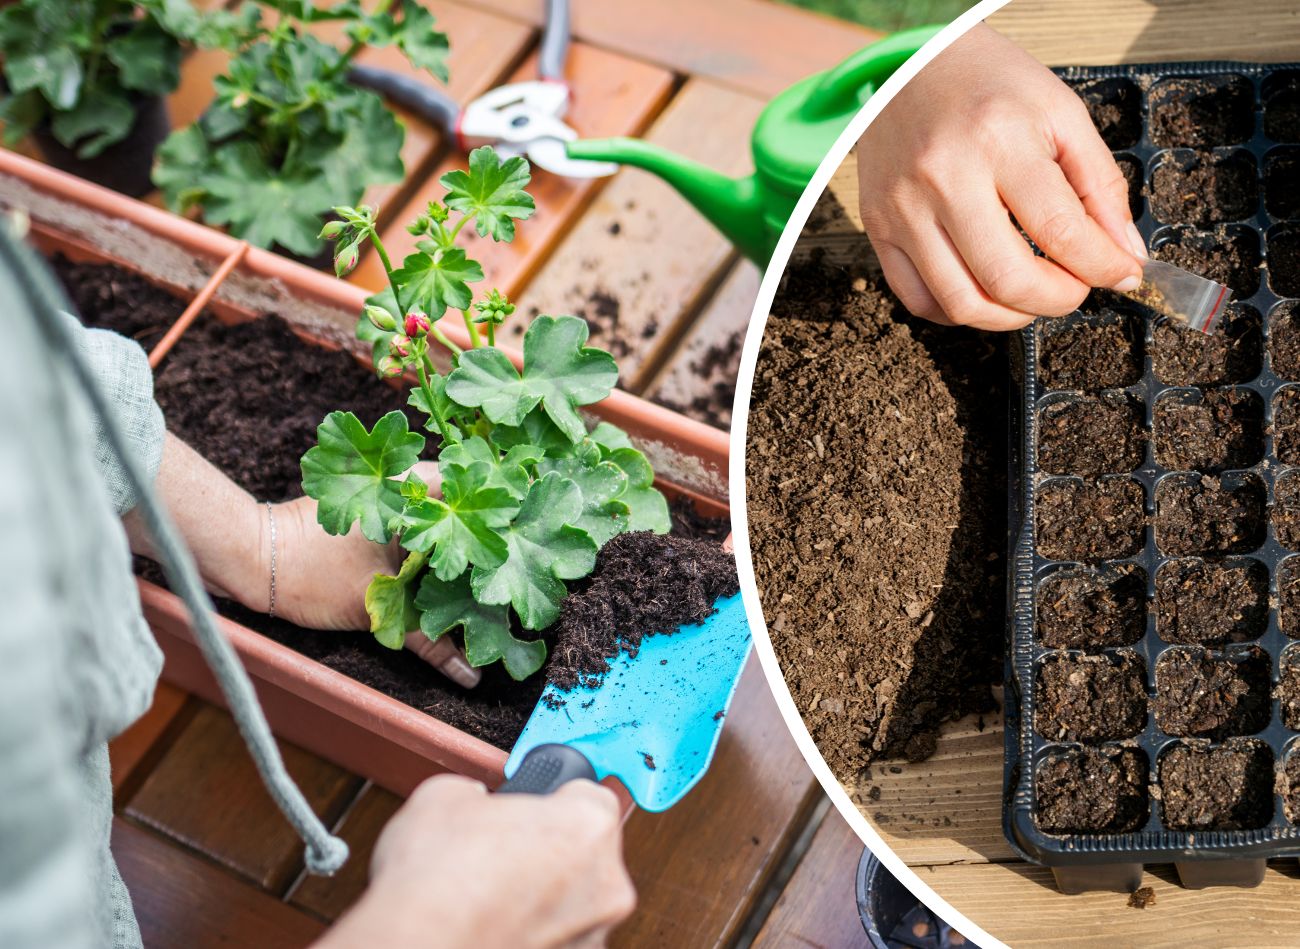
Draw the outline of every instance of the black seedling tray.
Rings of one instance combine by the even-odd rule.
[[[1052,560],[1039,553],[1035,534],[1037,494],[1054,485],[1080,478],[1041,473],[1037,455],[1040,413],[1053,402],[1084,397],[1078,390],[1048,390],[1039,374],[1040,339],[1079,324],[1099,322],[1096,299],[1064,320],[1040,320],[1017,336],[1012,352],[1010,547],[1004,829],[1013,846],[1029,860],[1052,866],[1060,889],[1068,894],[1097,889],[1131,891],[1139,885],[1144,863],[1176,863],[1184,886],[1258,885],[1268,858],[1300,856],[1300,826],[1287,819],[1282,793],[1271,788],[1272,815],[1265,825],[1249,830],[1186,830],[1167,827],[1158,778],[1162,756],[1178,744],[1219,747],[1200,739],[1178,738],[1160,729],[1154,714],[1157,662],[1170,648],[1204,652],[1199,646],[1166,642],[1157,623],[1156,576],[1171,557],[1158,547],[1154,529],[1157,491],[1171,479],[1190,477],[1157,464],[1152,428],[1158,399],[1197,400],[1199,387],[1165,385],[1153,369],[1152,346],[1160,321],[1154,313],[1120,297],[1106,297],[1104,306],[1131,314],[1142,377],[1108,394],[1131,400],[1144,427],[1143,462],[1137,469],[1107,472],[1102,479],[1125,478],[1142,488],[1141,551],[1114,561],[1083,563]],[[1154,141],[1152,127],[1171,80],[1224,76],[1237,101],[1225,111],[1223,140],[1202,143],[1204,154],[1251,166],[1259,194],[1238,219],[1203,229],[1259,247],[1259,288],[1234,292],[1234,310],[1246,304],[1262,319],[1259,367],[1231,385],[1203,386],[1199,389],[1232,388],[1255,394],[1264,427],[1263,455],[1247,468],[1218,473],[1226,486],[1246,481],[1264,486],[1262,542],[1235,556],[1187,559],[1258,563],[1268,574],[1267,623],[1252,640],[1207,650],[1215,656],[1239,657],[1255,648],[1267,654],[1270,678],[1268,725],[1245,737],[1265,747],[1277,774],[1300,736],[1283,725],[1276,691],[1283,652],[1289,646],[1300,657],[1300,640],[1292,641],[1280,627],[1278,568],[1296,549],[1283,547],[1276,538],[1272,518],[1275,486],[1287,471],[1276,459],[1273,429],[1274,398],[1289,383],[1300,383],[1300,371],[1284,379],[1273,371],[1270,349],[1274,317],[1284,296],[1274,291],[1267,268],[1270,248],[1291,235],[1300,242],[1300,219],[1274,217],[1279,189],[1270,191],[1266,207],[1264,175],[1274,160],[1300,154],[1300,133],[1279,140],[1266,135],[1265,102],[1278,109],[1267,118],[1275,134],[1282,106],[1272,97],[1294,80],[1300,97],[1300,64],[1274,65],[1211,62],[1066,69],[1057,73],[1074,87],[1096,80],[1125,93],[1130,114],[1130,141],[1109,141],[1121,163],[1141,168],[1145,189],[1133,197],[1139,229],[1155,251],[1185,231],[1154,216],[1149,195],[1153,171],[1167,161],[1187,159],[1189,150],[1165,147]],[[1036,634],[1041,587],[1060,572],[1123,568],[1130,564],[1145,587],[1145,624],[1129,645],[1087,649],[1090,653],[1141,660],[1147,701],[1143,729],[1120,740],[1092,743],[1050,740],[1035,729],[1036,677],[1045,659],[1082,650],[1047,648]],[[1134,749],[1145,767],[1145,819],[1125,833],[1047,833],[1036,820],[1035,776],[1043,762],[1089,748]],[[1285,190],[1294,197],[1298,179]]]

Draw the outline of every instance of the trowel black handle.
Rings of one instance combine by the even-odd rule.
[[[535,747],[527,753],[514,775],[498,788],[497,793],[519,793],[543,795],[552,793],[565,783],[581,779],[596,781],[596,772],[586,757],[579,751],[564,744],[544,744]]]

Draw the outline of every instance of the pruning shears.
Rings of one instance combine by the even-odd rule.
[[[572,98],[564,70],[570,41],[569,0],[547,0],[546,24],[539,49],[539,79],[506,84],[491,89],[461,108],[452,98],[432,85],[386,69],[357,65],[350,69],[349,78],[353,83],[375,91],[452,135],[463,152],[482,145],[492,145],[503,157],[526,156],[530,162],[553,174],[574,178],[594,178],[612,175],[620,166],[612,162],[571,158],[567,154],[567,143],[578,140],[578,133],[564,121]]]

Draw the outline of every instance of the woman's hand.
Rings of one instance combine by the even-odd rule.
[[[366,589],[375,573],[395,574],[405,553],[394,543],[387,546],[372,543],[356,529],[343,536],[330,536],[317,524],[315,500],[302,498],[269,506],[256,500],[178,438],[168,432],[156,486],[193,553],[206,586],[216,594],[227,596],[258,612],[269,612],[271,591],[272,517],[275,525],[275,614],[298,625],[321,630],[369,630],[370,623],[364,602]],[[448,636],[432,642],[415,630],[407,637],[407,646],[458,684],[472,688],[482,677]],[[149,554],[148,533],[134,511],[124,519],[134,552]],[[436,466],[428,462],[416,468],[432,487],[439,485]]]
[[[1127,181],[1094,127],[1083,102],[1045,67],[990,28],[981,23],[944,51],[899,92],[865,132],[857,147],[862,220],[890,285],[908,311],[936,322],[1003,331],[1022,327],[1040,315],[1063,315],[1077,308],[1093,286],[1126,292],[1139,286],[1146,249],[1130,215]],[[1048,257],[1035,257],[1011,216]]]

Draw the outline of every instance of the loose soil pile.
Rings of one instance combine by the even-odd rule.
[[[381,383],[350,355],[305,344],[276,316],[231,326],[201,317],[166,359],[155,381],[155,393],[170,429],[261,500],[278,500],[301,495],[299,457],[315,443],[315,429],[328,411],[347,407],[369,425],[387,411],[404,406],[402,392]],[[386,649],[364,630],[353,634],[313,631],[249,611],[233,601],[217,600],[219,612],[361,682],[506,750],[514,743],[537,702],[550,671],[521,684],[511,679],[498,664],[485,669],[482,682],[473,690],[463,690],[408,651]],[[590,592],[610,576],[605,588],[618,596],[599,617],[612,628],[632,630],[635,637],[665,630],[671,620],[699,621],[711,610],[710,591],[736,590],[734,560],[711,541],[627,534],[601,551],[597,571],[581,585],[588,591],[577,605],[571,597],[559,622],[580,641],[578,650],[553,649],[571,656],[556,666],[556,675],[569,678],[602,658],[582,651],[582,644],[599,641],[584,619],[598,616],[601,594]],[[179,313],[179,303],[168,294],[111,266],[89,265],[62,271],[66,279],[114,288],[114,307],[106,313],[93,308],[98,297],[86,293],[88,321],[121,331],[139,312]],[[703,517],[674,504],[674,528],[694,536],[725,537],[727,520]],[[624,584],[634,574],[656,595],[639,601]],[[664,592],[673,579],[685,582],[669,601]],[[156,566],[142,565],[149,579],[162,581]]]
[[[773,306],[757,364],[746,457],[750,527],[757,580],[775,649],[798,708],[831,768],[847,783],[879,756],[925,757],[933,751],[938,725],[968,713],[991,710],[989,684],[999,680],[1004,611],[1006,353],[998,336],[934,326],[909,316],[881,282],[816,260],[790,268]]]
[[[184,309],[185,304],[138,275],[118,269],[95,264],[75,263],[59,253],[49,262],[61,281],[70,300],[89,326],[111,329],[140,343],[147,352],[154,347]]]
[[[1185,160],[1170,156],[1154,168],[1152,175],[1151,206],[1154,216],[1163,223],[1205,226],[1243,219],[1254,214],[1259,202],[1254,161],[1246,154],[1231,154],[1224,156],[1197,154]]]

